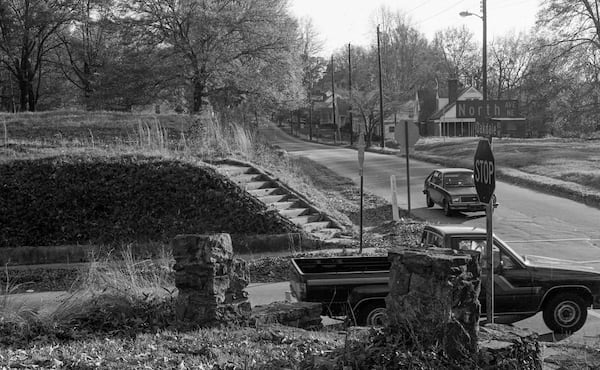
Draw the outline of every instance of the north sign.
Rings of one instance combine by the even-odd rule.
[[[490,203],[495,190],[495,160],[488,140],[480,140],[474,157],[474,182],[477,193],[481,202],[486,204]]]
[[[487,117],[510,118],[519,118],[518,105],[518,100],[493,100],[487,101],[485,108],[482,100],[468,100],[466,101],[456,101],[456,118],[480,118]]]

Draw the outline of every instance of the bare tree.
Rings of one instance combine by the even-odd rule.
[[[468,85],[478,86],[481,80],[481,63],[480,48],[474,40],[474,34],[464,25],[460,27],[452,27],[436,32],[433,43],[434,50],[441,54],[443,62],[442,68],[446,71],[448,77],[457,79]]]
[[[60,43],[56,39],[56,35],[62,28],[67,26],[74,16],[78,0],[1,0],[0,5],[0,61],[10,72],[17,82],[20,93],[20,111],[26,110],[35,111],[44,70],[43,65],[49,52],[58,47]]]
[[[497,39],[493,42],[490,48],[489,69],[490,91],[495,91],[495,97],[499,99],[506,98],[515,98],[517,93],[518,87],[520,86],[531,61],[534,56],[534,51],[532,47],[532,43],[524,33],[520,33],[516,35],[513,33]]]

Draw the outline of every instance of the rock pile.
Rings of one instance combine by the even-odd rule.
[[[479,365],[481,368],[506,369],[542,369],[542,363],[540,355],[540,348],[537,338],[537,334],[526,330],[511,326],[495,324],[487,324],[479,329]]]
[[[275,302],[270,304],[262,306],[257,306],[253,308],[252,316],[250,321],[253,325],[257,326],[275,323],[310,330],[320,330],[323,326],[321,316],[322,306],[320,303],[304,302],[297,302],[293,303],[287,302]]]

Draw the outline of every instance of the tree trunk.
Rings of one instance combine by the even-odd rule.
[[[28,110],[33,113],[36,109],[36,101],[35,94],[32,81],[28,81],[27,86],[27,91],[29,108]]]
[[[20,75],[19,82],[20,103],[19,111],[23,112],[27,110],[28,95],[27,82]]]
[[[205,85],[202,80],[198,77],[199,78],[194,78],[193,85],[193,104],[192,113],[197,113],[201,112],[203,103],[203,98],[206,96],[205,91]]]

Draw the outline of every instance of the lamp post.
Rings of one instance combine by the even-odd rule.
[[[493,266],[494,266],[492,249],[493,241],[493,236],[492,231],[493,225],[492,220],[493,210],[492,199],[486,207],[486,250],[485,252],[487,261],[488,274],[486,283],[487,287],[486,296],[486,315],[487,323],[494,323],[494,281]],[[482,21],[483,25],[482,74],[482,89],[483,97],[482,101],[484,109],[483,123],[487,123],[489,114],[487,104],[487,17],[486,0],[481,0],[481,15],[465,11],[459,13],[461,17],[474,16],[479,17]],[[490,146],[492,141],[492,135],[490,134],[489,138]]]
[[[458,14],[463,17],[472,16],[478,17],[482,20],[483,26],[483,32],[482,65],[482,87],[484,114],[486,116],[488,115],[487,108],[487,21],[486,0],[481,0],[481,7],[482,13],[481,15],[467,11],[463,11]]]

